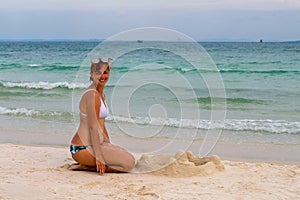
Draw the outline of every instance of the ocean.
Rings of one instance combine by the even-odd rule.
[[[144,47],[146,42],[125,43],[128,46],[133,45],[135,49],[113,58],[121,48],[113,45],[107,49],[106,58],[112,52],[112,68],[110,79],[105,88],[106,101],[110,109],[110,115],[106,120],[109,133],[113,140],[117,141],[130,150],[145,152],[168,152],[177,149],[187,149],[192,146],[203,147],[204,141],[209,141],[207,151],[211,150],[218,144],[227,144],[234,149],[234,145],[239,146],[234,152],[241,150],[248,145],[262,145],[270,147],[254,154],[240,155],[249,158],[264,158],[270,156],[267,151],[284,147],[286,160],[299,162],[300,142],[300,43],[294,42],[257,43],[253,42],[199,42],[206,56],[198,56],[189,43],[165,43],[165,48]],[[91,54],[102,43],[98,41],[0,41],[0,143],[9,142],[27,144],[67,146],[79,123],[78,104],[81,95],[89,84],[89,63],[92,58],[96,58],[96,54]],[[234,153],[219,150],[215,153],[229,157]],[[176,53],[169,51],[168,45],[176,48]],[[138,149],[134,142],[141,141]],[[194,67],[194,63],[201,67]],[[271,158],[278,159],[277,155]]]

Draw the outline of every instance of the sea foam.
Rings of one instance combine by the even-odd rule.
[[[300,122],[294,122],[283,120],[270,120],[272,119],[264,120],[238,119],[226,119],[223,121],[215,121],[200,119],[187,119],[165,118],[167,119],[159,118],[137,117],[128,118],[130,117],[116,116],[110,116],[107,120],[119,123],[117,122],[125,122],[135,124],[143,125],[166,126],[178,128],[187,128],[207,130],[212,129],[216,130],[220,129],[232,131],[243,131],[262,132],[266,132],[279,134],[283,133],[294,134],[300,134]]]
[[[86,84],[80,83],[59,82],[52,82],[54,83],[41,81],[37,82],[8,82],[0,81],[0,85],[1,83],[4,87],[11,88],[15,87],[33,89],[44,89],[46,90],[58,88],[77,89],[85,88],[89,85]]]

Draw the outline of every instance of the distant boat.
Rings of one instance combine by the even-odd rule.
[[[137,40],[137,43],[143,43],[143,41],[141,40]]]
[[[263,41],[264,40],[260,39],[260,43],[263,43]]]

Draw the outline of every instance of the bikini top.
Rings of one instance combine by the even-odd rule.
[[[108,116],[109,112],[108,108],[107,108],[105,100],[104,99],[104,103],[97,90],[93,89],[89,89],[87,90],[83,93],[83,95],[88,92],[90,91],[94,91],[98,93],[97,94],[99,95],[99,98],[101,102],[100,110],[99,114],[99,118],[106,118]],[[79,112],[82,116],[87,117],[87,114],[84,113],[80,111],[80,106],[79,108]]]

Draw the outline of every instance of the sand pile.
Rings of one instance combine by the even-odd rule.
[[[179,152],[174,155],[142,155],[138,161],[133,171],[135,173],[149,173],[160,176],[177,177],[203,176],[209,175],[219,171],[223,171],[225,169],[218,156],[214,155],[209,157],[201,157],[194,155],[192,152],[188,151],[186,152]]]

